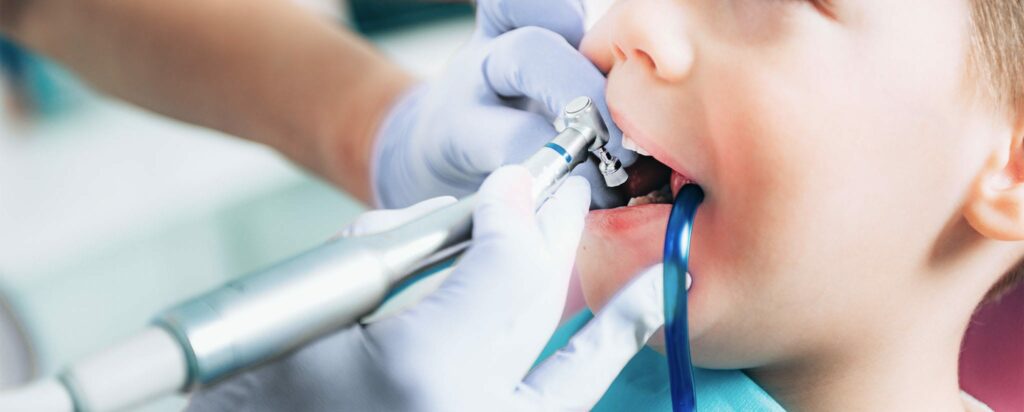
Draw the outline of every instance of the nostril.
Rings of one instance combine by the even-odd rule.
[[[613,53],[616,60],[621,62],[626,60],[626,55],[622,48],[617,45],[613,44],[612,49],[613,49]]]
[[[634,59],[655,71],[657,70],[657,66],[653,58],[649,54],[642,50],[638,49],[630,49],[628,53],[624,49],[616,44],[612,44],[612,51],[616,61],[620,62],[624,62],[631,59]]]
[[[642,50],[636,49],[632,51],[632,52],[630,57],[637,60],[641,63],[648,67],[653,71],[657,72],[658,68],[656,61],[652,57],[651,55]]]
[[[692,53],[682,49],[665,52],[659,50],[657,54],[652,54],[645,50],[641,49],[633,49],[628,57],[643,65],[654,73],[658,77],[663,80],[670,82],[676,82],[683,81],[687,76],[693,64],[693,57]]]

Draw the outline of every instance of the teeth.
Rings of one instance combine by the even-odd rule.
[[[652,204],[671,204],[673,200],[670,187],[667,185],[660,189],[652,191],[646,195],[634,197],[628,200],[627,207],[628,207]]]
[[[624,133],[622,136],[622,144],[623,148],[637,153],[644,156],[650,156],[650,153],[649,153],[641,147],[636,144],[636,142],[631,139]]]

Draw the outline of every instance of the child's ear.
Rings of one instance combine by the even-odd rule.
[[[1022,127],[1018,127],[1014,129],[1013,139],[994,152],[975,182],[964,209],[964,216],[972,227],[982,235],[992,239],[1011,241],[1024,240],[1024,136]]]

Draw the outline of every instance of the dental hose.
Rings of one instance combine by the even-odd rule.
[[[669,366],[670,384],[673,412],[691,412],[696,410],[696,398],[688,331],[686,279],[694,218],[697,210],[704,198],[704,193],[698,185],[688,184],[683,186],[675,199],[670,213],[664,246],[663,264],[664,292],[665,337]]]

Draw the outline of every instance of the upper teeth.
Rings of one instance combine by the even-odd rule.
[[[636,142],[631,139],[624,133],[622,136],[622,144],[623,148],[632,151],[644,156],[650,156],[650,153],[643,148],[636,144]]]

